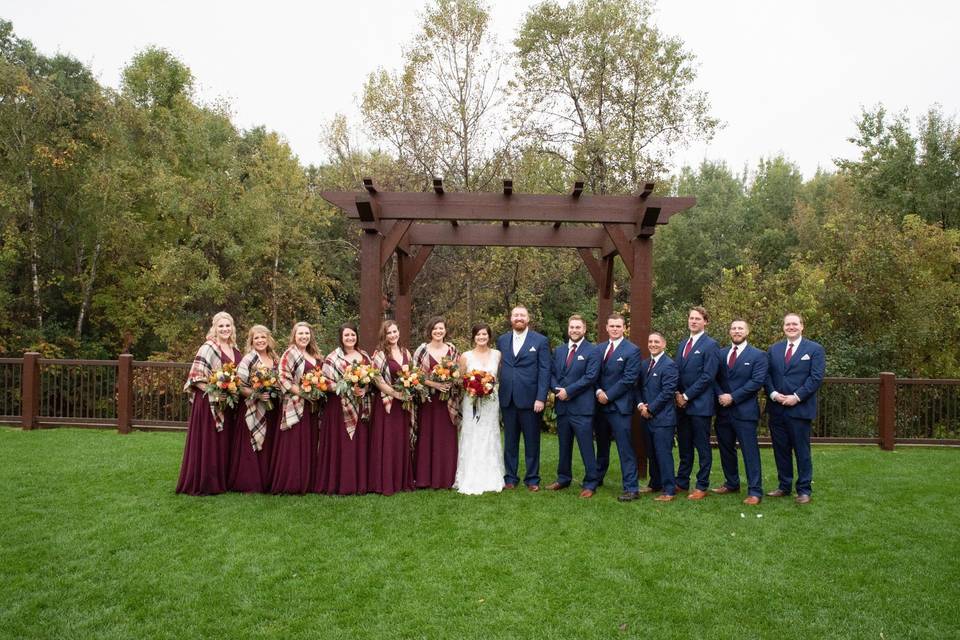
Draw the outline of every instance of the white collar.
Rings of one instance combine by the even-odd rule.
[[[792,342],[791,340],[787,339],[787,344],[789,349],[789,345],[793,344],[794,351],[796,351],[800,344],[803,338],[801,336],[796,339],[796,340]]]
[[[622,337],[616,340],[612,340],[608,341],[613,345],[614,350],[619,347],[620,343],[625,339]]]
[[[522,341],[526,338],[529,328],[529,326],[523,330],[524,331],[519,333],[513,330],[513,339]]]
[[[698,339],[706,332],[702,331],[696,334],[690,334],[687,339],[692,343],[690,344],[695,344]]]
[[[731,349],[736,348],[738,354],[742,354],[748,345],[748,341],[744,340],[740,345],[736,345],[732,343],[731,343],[730,347]]]
[[[585,339],[583,336],[579,341],[575,342],[571,341],[568,340],[568,349],[571,347],[575,347],[578,351]]]

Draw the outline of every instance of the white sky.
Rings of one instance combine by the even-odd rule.
[[[960,47],[955,30],[960,21],[960,3],[924,0],[910,2],[833,0],[659,0],[656,23],[667,34],[679,36],[699,60],[699,86],[710,94],[714,114],[727,124],[710,145],[696,145],[675,155],[675,165],[696,164],[705,158],[726,161],[734,171],[782,151],[809,177],[820,167],[833,169],[833,158],[852,156],[855,148],[847,142],[862,106],[885,105],[890,112],[908,109],[914,119],[936,102],[952,117],[960,111],[960,83],[956,79]],[[66,52],[89,65],[103,84],[117,87],[121,71],[134,54],[151,44],[168,48],[193,71],[202,100],[228,99],[237,125],[246,128],[261,124],[284,135],[304,163],[324,161],[319,135],[324,124],[340,111],[359,126],[358,97],[367,74],[379,67],[398,68],[402,48],[417,31],[422,0],[393,0],[232,2],[198,0],[183,2],[4,0],[0,17],[13,21],[16,35],[30,40],[44,53]],[[492,25],[502,43],[510,43],[531,0],[492,0]]]

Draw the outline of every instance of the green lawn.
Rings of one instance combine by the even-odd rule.
[[[449,492],[340,498],[225,495],[206,499],[174,495],[184,435],[59,429],[29,432],[0,428],[0,479],[6,495],[0,505],[0,636],[12,638],[368,637],[513,638],[942,638],[960,635],[960,514],[955,485],[960,476],[960,450],[900,449],[891,454],[872,447],[816,447],[814,503],[803,507],[789,500],[768,499],[756,509],[741,504],[742,495],[658,505],[649,499],[620,505],[616,476],[590,501],[579,500],[575,490],[465,497]],[[551,481],[556,457],[556,439],[544,436],[544,483]],[[765,487],[774,488],[774,468],[769,450],[763,452]]]

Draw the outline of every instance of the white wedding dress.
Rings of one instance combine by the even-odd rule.
[[[472,399],[465,394],[462,403],[462,422],[460,431],[458,460],[454,487],[459,493],[477,495],[486,492],[502,492],[505,472],[500,427],[500,410],[497,389],[481,402],[475,417]],[[492,349],[488,354],[487,365],[481,364],[471,350],[464,354],[468,370],[479,369],[497,375],[501,352]]]

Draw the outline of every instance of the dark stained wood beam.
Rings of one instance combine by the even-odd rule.
[[[502,223],[502,227],[505,229],[509,228],[510,224],[510,222],[506,220],[505,219]]]
[[[431,245],[425,245],[420,247],[416,255],[412,257],[408,273],[411,282],[422,269],[427,259],[435,247]]]
[[[362,228],[366,231],[376,231],[381,217],[381,207],[375,198],[368,194],[357,194],[355,201],[356,210]]]
[[[641,221],[639,225],[639,232],[638,237],[648,238],[654,234],[661,210],[658,208],[648,207],[644,213]]]
[[[608,239],[608,234],[603,228],[597,227],[558,230],[548,226],[512,226],[508,227],[481,224],[461,225],[455,228],[440,224],[414,223],[405,237],[412,245],[491,246],[569,248],[601,248]]]
[[[433,188],[436,195],[444,195],[443,181],[442,178],[433,178]]]
[[[394,251],[406,252],[401,243],[413,222],[411,221],[396,221],[385,235],[381,243],[380,254],[380,260],[381,268],[386,265]]]
[[[515,193],[507,199],[500,193],[446,193],[441,199],[430,193],[398,192],[378,192],[375,197],[380,209],[378,219],[441,220],[482,221],[598,223],[641,224],[642,212],[649,208],[659,208],[660,214],[656,224],[666,224],[671,216],[695,205],[696,199],[692,197],[666,197],[650,196],[644,201],[635,196],[597,196],[583,195],[577,199],[561,195],[540,195]],[[358,219],[357,192],[323,192],[322,197],[345,212],[348,217]],[[361,194],[370,199],[370,194]]]
[[[653,191],[655,187],[655,183],[651,182],[647,182],[639,196],[641,200],[646,200]]]
[[[458,220],[454,220],[456,219],[450,221],[452,226],[455,227],[459,226],[459,224]]]
[[[574,187],[571,195],[573,199],[579,199],[583,191],[584,185],[584,181],[575,181]]]
[[[364,187],[368,193],[372,194],[376,194],[378,192],[374,186],[373,179],[371,178],[363,178],[362,180]]]
[[[582,259],[587,269],[594,281],[598,289],[602,288],[604,281],[604,275],[600,263],[593,254],[592,250],[585,248],[579,248],[578,252]]]
[[[633,248],[627,235],[619,225],[611,224],[604,224],[603,226],[609,237],[623,261],[631,278],[634,274]]]
[[[561,222],[556,222],[553,224],[553,228],[556,229],[560,229],[560,228],[562,224]]]
[[[503,179],[503,194],[506,196],[511,196],[513,192],[513,183],[512,179]]]

